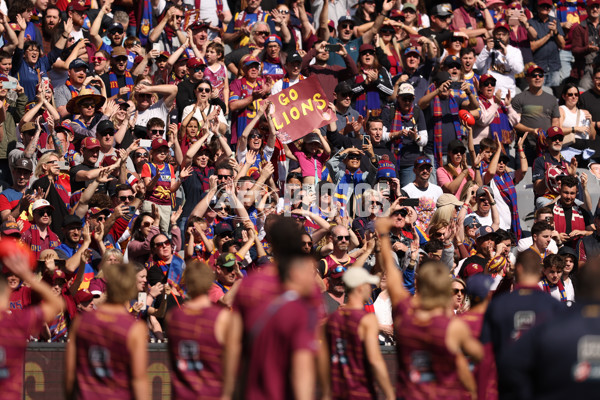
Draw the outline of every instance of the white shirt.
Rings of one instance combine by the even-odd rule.
[[[200,125],[201,127],[203,123],[202,112],[207,116],[213,111],[215,107],[220,107],[209,104],[204,110],[196,109],[195,113],[194,113],[193,117],[197,119]],[[194,104],[185,107],[182,113],[182,121],[191,113],[194,107]],[[221,111],[218,116],[219,122],[228,125],[227,120]]]
[[[279,80],[273,84],[271,91],[271,94],[276,94],[282,91],[283,89],[283,79],[281,79]],[[294,85],[300,81],[300,79],[298,78],[294,80],[290,80],[289,85],[290,87]]]
[[[493,222],[492,219],[492,214],[490,209],[487,216],[483,217],[475,213],[468,214],[465,218],[465,219],[471,216],[475,217],[478,222],[483,226],[489,226],[491,227]]]
[[[168,110],[165,104],[163,99],[161,99],[152,105],[147,109],[139,113],[137,118],[136,125],[143,126],[147,126],[147,124],[150,119],[156,117],[166,122],[167,128],[169,123],[167,119],[168,115]]]
[[[389,296],[384,299],[380,294],[374,303],[374,311],[378,321],[382,325],[393,325],[391,300]]]
[[[530,237],[520,239],[517,245],[516,252],[517,254],[522,252],[528,249],[533,245],[533,239],[530,235]],[[554,239],[551,239],[547,248],[547,250],[553,254],[557,254],[558,252],[558,247]]]
[[[496,79],[496,88],[501,91],[503,99],[506,95],[509,89],[513,98],[516,93],[516,85],[514,76],[523,72],[524,66],[522,54],[520,50],[508,44],[506,56],[497,50],[489,51],[486,45],[476,59],[475,65],[476,69],[482,71],[482,75],[488,73]],[[503,74],[492,69],[492,59],[495,59],[494,65],[505,69]]]
[[[412,182],[402,188],[408,195],[411,198],[419,198],[425,197],[423,198],[433,199],[433,203],[436,203],[438,198],[443,194],[443,190],[440,186],[430,183],[425,191],[419,188]]]
[[[511,219],[512,212],[509,206],[506,204],[494,179],[490,180],[490,187],[492,191],[493,197],[495,201],[499,216],[499,228],[504,230],[511,231],[512,217]],[[491,217],[491,211],[490,214]]]

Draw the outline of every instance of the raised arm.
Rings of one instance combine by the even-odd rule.
[[[402,275],[396,267],[396,264],[392,256],[392,248],[389,236],[390,231],[393,225],[393,221],[389,218],[378,218],[375,224],[376,230],[379,236],[380,244],[380,250],[377,254],[377,261],[382,269],[386,274],[388,282],[388,289],[392,305],[395,306],[402,301],[410,296],[410,293],[404,288]]]
[[[103,43],[102,38],[100,35],[100,30],[103,18],[107,14],[111,12],[111,7],[114,0],[105,0],[104,4],[98,13],[89,31],[92,43],[97,48],[95,49],[100,49]]]

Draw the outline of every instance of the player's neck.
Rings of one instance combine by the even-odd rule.
[[[198,296],[191,300],[185,303],[185,306],[191,309],[195,310],[199,310],[208,307],[212,304],[208,296],[209,295],[204,294],[199,296]]]
[[[345,308],[350,309],[363,309],[364,307],[364,302],[362,296],[358,295],[354,295],[354,293],[352,293],[347,297],[347,301],[345,307]]]

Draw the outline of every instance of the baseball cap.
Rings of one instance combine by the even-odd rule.
[[[55,130],[62,130],[68,132],[69,132],[72,134],[74,134],[74,132],[72,128],[68,122],[64,121],[61,124],[56,127],[55,126]]]
[[[554,137],[559,135],[564,136],[564,134],[561,128],[559,127],[553,126],[549,128],[547,132],[547,137],[550,138]]]
[[[86,137],[81,143],[81,149],[90,149],[101,148],[100,143],[97,138],[91,137]]]
[[[352,93],[352,90],[350,86],[347,82],[344,81],[337,84],[334,90],[335,93],[338,94],[343,94]]]
[[[109,209],[107,208],[94,207],[90,208],[88,212],[91,216],[95,216],[100,214],[104,214],[105,216],[109,216],[111,213]]]
[[[412,84],[408,83],[402,83],[399,88],[398,95],[399,96],[406,95],[410,95],[414,96],[415,92],[414,87]]]
[[[586,2],[586,6],[589,7],[593,5],[600,5],[600,0],[589,0]]]
[[[402,11],[407,10],[405,9],[410,9],[416,12],[417,10],[416,6],[414,4],[407,2],[403,4]]]
[[[117,32],[115,31],[121,30],[121,34],[124,30],[124,28],[122,24],[118,22],[114,22],[108,27],[107,31],[110,33]]]
[[[270,43],[275,43],[282,47],[282,43],[281,38],[277,35],[269,35],[265,43],[265,45],[268,45]]]
[[[506,165],[510,160],[510,158],[507,154],[501,153],[499,159],[499,161],[503,161]]]
[[[224,253],[220,255],[219,256],[216,261],[216,264],[221,267],[231,268],[236,265],[237,260],[235,255],[231,253]]]
[[[543,4],[553,6],[553,4],[552,0],[538,0],[538,6],[541,5],[545,5]]]
[[[396,178],[396,171],[394,163],[391,162],[386,160],[383,160],[379,162],[378,171],[377,169],[376,179],[385,178]]]
[[[23,157],[14,161],[12,165],[13,169],[23,169],[29,171],[33,171],[33,164],[31,160],[27,158]]]
[[[286,58],[286,63],[301,62],[302,62],[302,57],[298,52],[294,52]]]
[[[86,11],[90,8],[85,4],[82,5],[79,1],[77,1],[75,0],[70,3],[67,9],[69,11]]]
[[[445,194],[440,195],[436,203],[436,207],[439,208],[445,206],[452,205],[457,206],[461,206],[464,204],[458,200],[455,195],[447,193],[443,193]]]
[[[69,64],[69,69],[88,68],[88,64],[86,63],[81,59],[78,58],[74,60]]]
[[[450,55],[446,57],[444,61],[444,66],[450,67],[451,66],[455,65],[459,67],[463,66],[462,65],[461,61],[457,56],[453,55]]]
[[[321,144],[321,142],[320,138],[316,133],[312,132],[310,133],[304,137],[304,143],[308,144],[309,143],[317,143]]]
[[[487,191],[482,188],[484,187],[480,187],[476,192],[476,198],[483,197],[487,197]]]
[[[80,227],[83,225],[82,222],[81,218],[75,215],[70,214],[64,217],[62,226],[63,228],[71,226],[76,226]]]
[[[494,32],[495,31],[499,29],[504,29],[510,32],[510,28],[508,24],[504,21],[498,21],[495,26],[494,28]]]
[[[224,222],[215,225],[214,230],[214,235],[217,236],[221,235],[225,233],[229,233],[233,232],[233,228],[228,224]]]
[[[572,248],[568,246],[563,246],[558,250],[558,254],[562,256],[566,256],[568,255],[572,256],[577,260],[579,259],[578,256],[577,252]]]
[[[30,131],[34,131],[37,129],[37,125],[33,122],[30,121],[22,124],[20,130],[22,133]]]
[[[477,218],[474,216],[472,215],[465,218],[463,224],[466,227],[480,227],[481,225]]]
[[[343,23],[349,22],[350,23],[353,25],[355,25],[355,23],[351,16],[343,16],[338,19],[338,26]]]
[[[162,51],[157,58],[157,59],[160,58],[164,58],[168,59],[170,57],[170,53],[167,51]]]
[[[435,6],[432,10],[431,15],[434,16],[440,16],[442,17],[452,15],[452,8],[451,4],[447,3],[442,3],[444,4],[439,4]]]
[[[101,163],[101,166],[109,166],[113,165],[118,162],[119,158],[117,156],[113,155],[109,155],[104,157]]]
[[[352,289],[360,286],[364,284],[376,285],[379,284],[380,279],[378,276],[372,275],[366,270],[361,267],[352,267],[347,270],[342,276],[342,280],[346,286],[348,288]]]
[[[127,52],[125,48],[121,46],[118,46],[113,48],[111,53],[111,57],[114,58],[121,56],[127,56]]]
[[[455,139],[448,144],[448,153],[452,153],[456,150],[461,148],[466,150],[466,147],[461,140]]]
[[[193,69],[198,67],[205,66],[203,60],[193,57],[188,60],[186,65],[188,69]]]
[[[56,269],[53,274],[52,277],[52,282],[54,285],[57,281],[61,280],[65,280],[66,282],[66,273],[59,269]]]
[[[206,22],[198,19],[199,20],[193,21],[195,22],[188,26],[188,29],[194,30],[198,30],[209,26],[210,25]]]
[[[19,227],[17,223],[13,221],[5,221],[0,227],[0,232],[5,235],[17,234],[21,234],[20,233]]]
[[[414,163],[414,167],[417,167],[423,165],[428,165],[433,166],[432,161],[426,156],[421,156],[417,158]]]
[[[260,64],[260,62],[256,57],[252,56],[248,57],[247,57],[244,63],[244,66],[248,66],[252,64],[256,63]]]
[[[107,119],[108,120],[103,120],[98,123],[96,131],[97,134],[100,134],[106,131],[110,131],[114,132],[115,130],[113,122]]]
[[[490,274],[479,273],[472,276],[467,279],[466,284],[466,293],[470,298],[474,302],[478,303],[485,299],[490,291],[492,283],[495,281]]]
[[[165,139],[161,138],[157,138],[152,141],[151,148],[152,150],[156,150],[162,147],[169,147],[168,144],[168,143]]]
[[[404,52],[405,56],[406,55],[410,53],[415,53],[420,56],[421,56],[421,53],[419,49],[415,46],[411,46],[407,48],[406,48]]]
[[[80,290],[78,290],[76,294],[74,296],[74,301],[78,304],[87,303],[93,300],[94,296],[88,290],[84,289]]]
[[[496,82],[496,80],[492,75],[488,74],[485,74],[481,76],[479,80],[480,82],[480,84],[482,84],[489,80],[494,80],[492,81]]]
[[[532,74],[534,71],[538,70],[542,72],[543,73],[545,72],[543,68],[536,64],[532,64],[527,70],[527,74],[528,76]]]
[[[328,23],[328,27],[333,28],[331,29],[335,29],[335,22],[333,20],[329,20]]]
[[[436,86],[447,81],[451,79],[450,74],[446,71],[441,71],[438,71],[433,80],[436,85]]]
[[[47,200],[43,199],[37,199],[32,205],[32,211],[35,211],[39,209],[46,208],[51,208],[53,211],[54,209],[54,208]]]
[[[478,239],[482,239],[486,238],[486,237],[494,234],[494,231],[492,227],[490,226],[482,226],[477,230],[476,235]]]
[[[359,54],[368,51],[375,51],[375,49],[373,45],[368,43],[364,43],[366,44],[361,45],[359,49]]]

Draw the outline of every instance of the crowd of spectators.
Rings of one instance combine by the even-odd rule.
[[[344,272],[353,265],[381,275],[375,258],[381,247],[374,223],[383,216],[394,220],[389,232],[393,259],[407,290],[414,296],[419,266],[426,260],[440,260],[453,276],[454,312],[461,316],[482,302],[469,299],[469,278],[482,273],[492,278],[486,290],[496,296],[517,288],[516,257],[537,256],[539,290],[570,307],[577,301],[577,268],[600,254],[600,211],[587,188],[598,172],[600,105],[600,0],[581,2],[474,0],[456,0],[452,4],[418,0],[285,0],[195,0],[1,0],[0,5],[0,197],[1,237],[15,237],[31,249],[37,260],[36,272],[64,302],[64,307],[36,338],[54,342],[67,340],[71,323],[79,313],[92,312],[107,299],[103,267],[124,262],[136,263],[138,296],[127,301],[128,313],[146,324],[150,338],[165,340],[167,312],[186,304],[185,265],[196,259],[210,265],[216,277],[208,295],[212,303],[231,308],[246,277],[274,262],[268,230],[278,215],[292,216],[304,231],[302,245],[315,258],[315,277],[324,302],[323,318],[345,304]],[[336,118],[293,143],[283,143],[271,116],[274,106],[268,98],[315,75]],[[364,307],[378,317],[381,345],[396,342],[385,273]],[[42,301],[17,275],[9,274],[10,310],[15,313]],[[516,191],[524,190],[536,206],[533,221],[526,219]],[[484,329],[482,341],[494,335]]]

